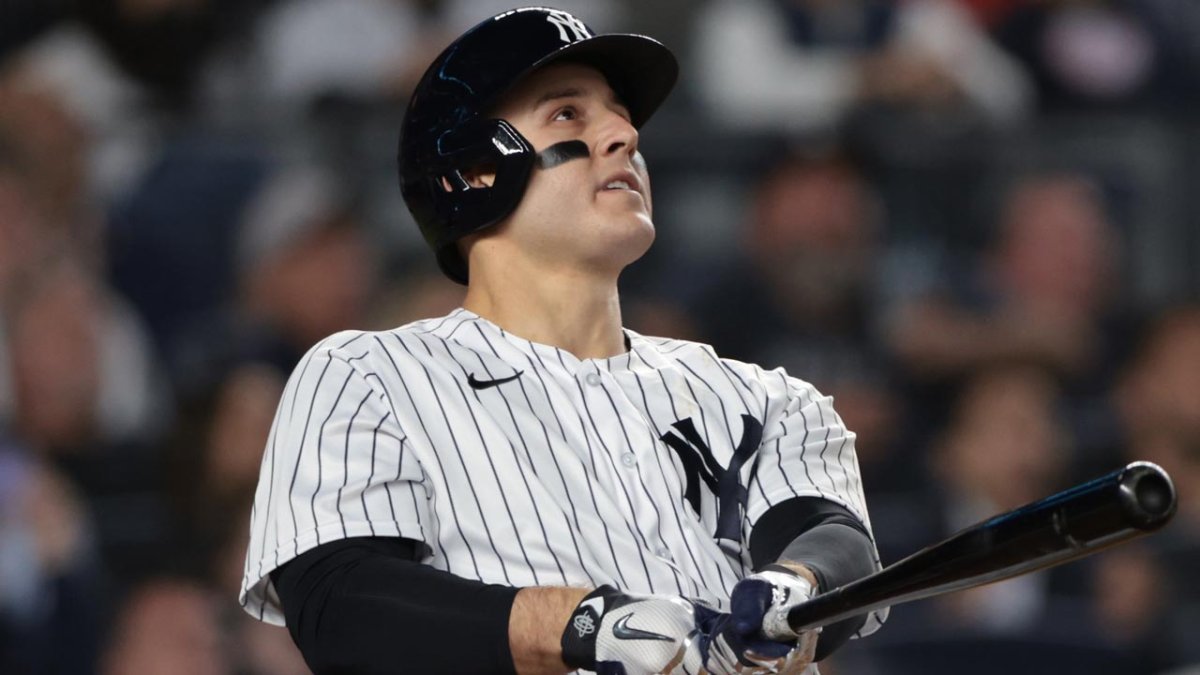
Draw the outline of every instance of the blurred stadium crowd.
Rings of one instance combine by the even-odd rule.
[[[725,355],[787,368],[831,395],[857,439],[876,536],[887,563],[966,525],[1140,458],[1158,462],[1174,476],[1182,505],[1174,524],[1155,537],[1046,573],[896,609],[884,631],[839,653],[822,671],[834,675],[1057,673],[1177,675],[1200,672],[1200,157],[1200,2],[1186,0],[573,0],[559,3],[599,29],[645,31],[677,50],[684,70],[681,85],[641,138],[654,178],[658,243],[625,278],[625,320],[636,331],[712,341]],[[0,4],[0,673],[303,673],[305,668],[285,631],[248,619],[237,604],[251,493],[276,402],[293,363],[318,338],[344,328],[385,328],[456,307],[462,290],[439,276],[398,195],[394,164],[397,128],[407,94],[428,61],[453,35],[511,3],[492,0],[3,0]]]

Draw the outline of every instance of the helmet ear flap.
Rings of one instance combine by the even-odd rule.
[[[444,134],[438,141],[438,166],[430,168],[428,189],[439,197],[433,200],[438,220],[446,225],[438,233],[438,241],[434,242],[443,271],[456,280],[466,283],[466,266],[453,243],[467,234],[493,225],[508,216],[520,202],[536,159],[532,146],[510,123],[500,119],[488,119]],[[491,186],[472,184],[466,172],[485,168],[495,174]]]

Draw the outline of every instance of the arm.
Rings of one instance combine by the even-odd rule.
[[[828,398],[807,383],[789,376],[783,370],[765,371],[761,368],[725,361],[728,368],[757,383],[757,395],[763,402],[763,433],[747,489],[745,528],[742,533],[755,572],[741,581],[730,593],[731,618],[718,640],[745,666],[755,658],[783,672],[799,672],[810,660],[827,656],[853,634],[866,635],[876,630],[886,617],[886,611],[873,612],[866,617],[825,628],[820,634],[806,633],[799,642],[786,628],[786,606],[802,602],[815,592],[830,589],[874,571],[878,566],[854,447],[855,435],[847,429]],[[785,630],[777,633],[770,629],[781,624]]]
[[[876,571],[873,543],[862,524],[845,508],[832,502],[817,498],[796,498],[773,507],[757,523],[751,537],[750,550],[755,569],[761,570],[772,563],[790,568],[814,585],[813,594],[832,590]],[[864,625],[866,619],[865,615],[827,626],[822,630],[816,651],[816,660],[821,660],[831,654]]]
[[[873,572],[876,568],[873,545],[863,525],[844,507],[823,499],[802,497],[783,502],[766,513],[755,526],[750,543],[750,552],[757,572],[741,580],[731,592],[731,616],[718,630],[720,638],[715,641],[718,657],[729,670],[741,666],[767,666],[772,672],[801,673],[811,663],[826,658],[865,624],[866,614],[825,627],[821,631],[795,635],[785,621],[789,610],[817,593],[834,588]]]
[[[515,672],[508,637],[509,618],[518,589],[468,580],[419,564],[423,546],[408,539],[365,537],[329,542],[304,553],[270,575],[282,605],[288,630],[314,672],[386,673],[400,669],[416,672],[440,672],[448,668],[447,655],[453,655],[454,668],[462,673]],[[470,636],[471,649],[463,649],[463,636]]]
[[[560,587],[511,588],[462,578],[418,563],[423,546],[408,539],[368,537],[329,542],[303,554],[270,575],[281,602],[290,634],[314,672],[386,673],[400,670],[427,673],[565,673],[579,666],[594,670],[598,662],[619,663],[634,672],[658,672],[678,667],[697,673],[707,650],[707,642],[697,638],[704,622],[716,618],[682,599],[663,596],[630,596],[606,586],[595,590]],[[657,634],[653,640],[623,638],[617,634],[625,616],[627,628]]]
[[[561,646],[562,635],[570,617],[580,602],[588,593],[587,589],[555,587],[532,587],[522,589],[516,594],[509,620],[508,637],[514,665],[517,672],[523,675],[566,672]]]

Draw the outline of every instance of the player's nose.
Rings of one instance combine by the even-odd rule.
[[[638,150],[639,132],[626,117],[618,112],[609,110],[605,115],[598,144],[601,154],[605,156],[623,152],[631,156]]]

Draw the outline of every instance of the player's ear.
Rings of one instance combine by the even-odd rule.
[[[473,188],[492,187],[495,181],[496,175],[496,164],[488,163],[466,169],[462,173],[463,177]]]
[[[450,174],[440,176],[440,182],[443,189],[447,193],[477,188],[490,188],[494,184],[496,175],[496,166],[490,162],[465,169],[456,171]]]

